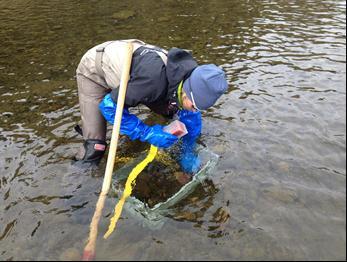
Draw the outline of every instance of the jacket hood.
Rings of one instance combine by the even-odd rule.
[[[166,74],[168,82],[168,97],[172,99],[173,98],[177,100],[177,86],[179,85],[180,81],[185,80],[189,77],[192,72],[198,65],[192,55],[188,52],[182,49],[176,48],[171,48],[168,53],[167,58],[168,58],[166,68]]]

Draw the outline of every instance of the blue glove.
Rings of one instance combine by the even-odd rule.
[[[120,129],[120,133],[128,136],[132,140],[138,139],[143,142],[147,142],[158,147],[166,148],[169,147],[178,141],[177,137],[169,133],[164,132],[162,129],[163,127],[160,125],[149,126],[145,124],[138,118],[134,114],[130,114],[127,109],[123,109],[123,111]],[[99,105],[100,110],[103,115],[108,122],[113,125],[117,106],[108,93],[104,98]]]
[[[201,162],[199,157],[194,153],[185,153],[180,160],[180,165],[183,171],[187,173],[195,173],[199,171]]]
[[[143,142],[148,142],[153,145],[163,148],[167,148],[171,146],[178,141],[178,137],[169,133],[163,131],[163,126],[159,125],[155,125],[151,127],[147,126],[144,130],[142,134],[139,139]]]
[[[178,117],[180,121],[184,123],[187,129],[188,133],[189,134],[185,135],[195,139],[199,136],[200,136],[202,127],[201,114],[201,112],[193,112],[186,110],[180,110],[177,114]]]
[[[179,160],[180,165],[184,172],[191,173],[195,173],[199,170],[201,162],[198,156],[195,151],[196,149],[196,139],[200,136],[202,127],[201,114],[200,112],[193,112],[185,110],[180,110],[177,115],[178,115],[180,121],[184,123],[189,133],[182,138],[182,145]]]

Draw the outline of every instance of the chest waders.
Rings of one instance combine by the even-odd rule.
[[[82,124],[82,128],[81,132],[83,134],[84,142],[75,157],[75,160],[98,164],[105,153],[106,147],[106,133],[107,129],[106,122],[98,107],[105,95],[111,90],[82,75],[78,74],[77,77],[79,100]],[[101,45],[96,49],[95,64],[95,69],[99,77],[105,80],[105,74],[102,68],[104,51],[107,46],[115,42],[137,43],[146,48],[141,52],[144,54],[148,52],[156,52],[162,60],[165,65],[167,64],[167,51],[151,45],[149,45],[139,40],[133,40],[126,40],[108,41]]]

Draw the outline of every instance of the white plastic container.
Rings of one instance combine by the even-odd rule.
[[[175,120],[168,125],[163,128],[163,131],[174,135],[180,138],[188,133],[187,129],[186,128],[185,124],[178,120]]]

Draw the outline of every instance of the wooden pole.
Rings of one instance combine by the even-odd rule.
[[[124,105],[125,97],[130,70],[133,51],[133,47],[132,43],[127,43],[125,52],[126,54],[121,77],[116,111],[115,119],[113,127],[111,140],[105,173],[101,192],[99,198],[97,202],[95,211],[90,225],[90,230],[88,242],[85,247],[82,259],[85,261],[89,261],[95,259],[95,252],[96,242],[98,231],[98,225],[102,212],[107,195],[110,187],[114,165],[115,160],[118,141],[123,109]]]

